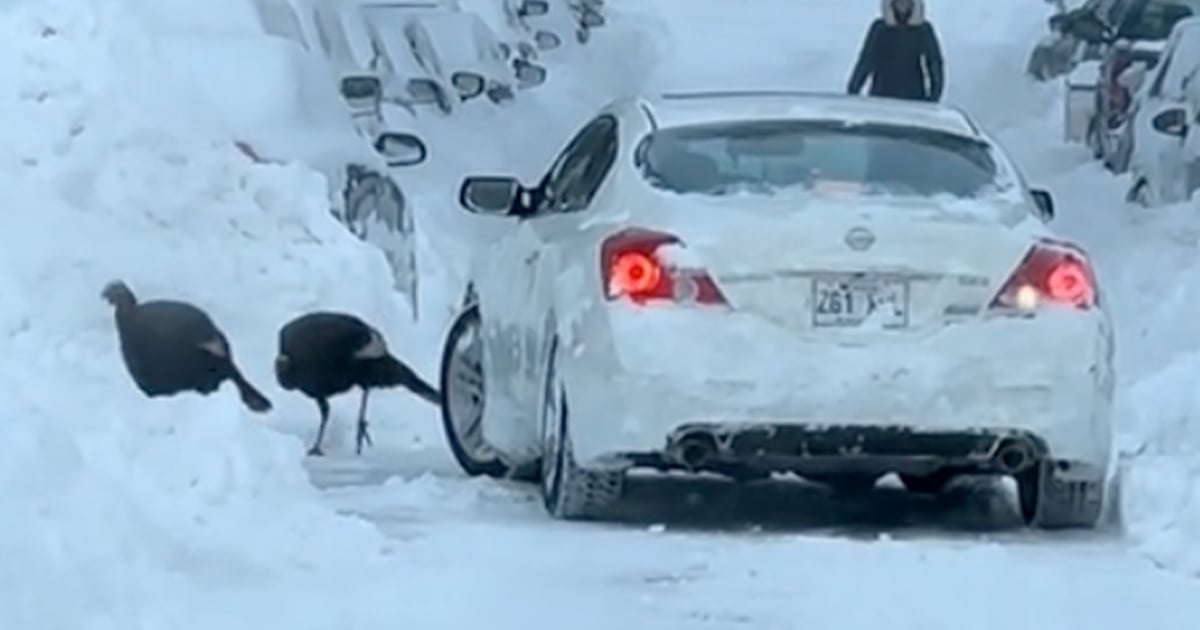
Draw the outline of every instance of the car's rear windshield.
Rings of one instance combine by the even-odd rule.
[[[975,139],[918,127],[868,123],[848,124],[842,121],[757,120],[668,127],[649,133],[637,146],[636,161],[644,178],[656,188],[680,194],[726,195],[731,194],[773,195],[782,191],[850,193],[856,195],[949,196],[971,198],[995,191],[998,168],[987,145]]]

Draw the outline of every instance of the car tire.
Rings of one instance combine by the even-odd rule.
[[[1035,528],[1049,530],[1078,528],[1091,529],[1096,527],[1104,514],[1105,498],[1105,482],[1103,478],[1080,480],[1065,480],[1056,475],[1056,462],[1043,460],[1015,476],[1018,488],[1018,501],[1022,518],[1027,525]]]
[[[906,490],[913,493],[922,494],[940,494],[955,477],[952,471],[943,469],[927,475],[898,475]]]
[[[541,414],[542,441],[541,492],[545,509],[552,517],[565,520],[585,520],[599,517],[622,497],[625,471],[590,470],[580,467],[574,458],[569,430],[569,409],[565,388],[556,371],[557,351],[558,342],[556,338],[552,343],[548,356]]]
[[[471,305],[457,317],[448,332],[441,359],[439,384],[443,397],[441,415],[444,432],[453,457],[464,472],[469,476],[504,477],[508,467],[483,440],[482,427],[485,399],[485,377],[483,368],[482,323],[478,308]],[[474,341],[479,349],[460,347],[464,341]],[[472,378],[478,383],[473,388]]]

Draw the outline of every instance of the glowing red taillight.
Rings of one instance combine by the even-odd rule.
[[[600,267],[606,298],[612,300],[624,298],[638,304],[644,304],[653,301],[723,305],[728,303],[706,270],[683,267],[666,260],[659,250],[664,247],[683,244],[677,237],[666,233],[638,228],[628,228],[610,236],[601,244]]]
[[[1095,278],[1086,255],[1079,249],[1063,243],[1048,241],[1041,241],[1031,249],[992,301],[991,309],[1033,311],[1047,303],[1070,306],[1085,310],[1096,306]]]

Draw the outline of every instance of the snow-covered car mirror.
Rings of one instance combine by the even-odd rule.
[[[1053,196],[1047,190],[1033,189],[1030,194],[1034,201],[1040,217],[1043,221],[1048,222],[1054,219],[1056,210]]]
[[[540,65],[531,63],[518,59],[513,64],[516,77],[521,88],[529,88],[538,86],[542,84],[546,81],[548,73],[547,69]]]
[[[505,58],[509,58],[513,56],[514,50],[510,44],[506,42],[500,42],[498,46],[501,52]]]
[[[473,213],[501,216],[510,214],[513,208],[514,203],[521,191],[521,187],[518,181],[510,177],[486,176],[474,176],[465,178],[459,192],[459,202],[462,207]]]
[[[416,135],[398,132],[384,132],[377,137],[374,143],[375,150],[383,156],[390,167],[401,167],[417,165],[425,161],[428,155],[428,149],[424,142]]]
[[[534,42],[539,50],[552,50],[562,46],[562,39],[556,34],[552,32],[543,30],[538,30],[534,36]]]
[[[367,75],[344,76],[340,83],[340,93],[346,101],[352,108],[373,107],[380,99],[382,95],[382,83],[378,77]]]
[[[1186,111],[1182,108],[1175,107],[1163,111],[1154,116],[1151,122],[1154,129],[1159,132],[1174,137],[1183,138],[1186,134],[1188,125]]]
[[[472,72],[455,72],[451,78],[451,82],[455,88],[459,91],[461,99],[465,101],[479,96],[486,89],[486,79],[479,74]]]
[[[519,16],[523,17],[540,16],[548,14],[550,9],[548,0],[525,0],[521,5],[517,12]]]
[[[605,18],[599,13],[593,10],[588,9],[583,12],[580,18],[580,24],[588,28],[595,28],[603,26],[606,22]]]
[[[438,101],[439,86],[433,79],[415,78],[407,82],[406,90],[409,100],[414,104],[420,105],[429,104],[436,104]]]

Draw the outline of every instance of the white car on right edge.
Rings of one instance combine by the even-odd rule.
[[[467,473],[539,479],[547,512],[558,518],[600,517],[621,496],[626,473],[634,468],[715,473],[746,480],[788,472],[843,488],[871,488],[884,474],[897,473],[912,492],[936,492],[963,473],[1015,477],[1021,513],[1029,524],[1040,528],[1094,527],[1106,513],[1112,474],[1113,328],[1089,256],[1048,226],[1054,207],[1048,192],[1029,189],[1009,156],[963,112],[943,105],[792,91],[677,94],[615,101],[585,123],[533,186],[506,175],[467,176],[458,195],[464,210],[511,222],[511,230],[475,254],[461,308],[445,340],[441,372],[444,429],[455,458]]]
[[[1149,207],[1185,201],[1200,188],[1200,16],[1179,21],[1172,31],[1160,61],[1145,81],[1138,96],[1130,125],[1132,149],[1129,165],[1131,184],[1126,199]]]

